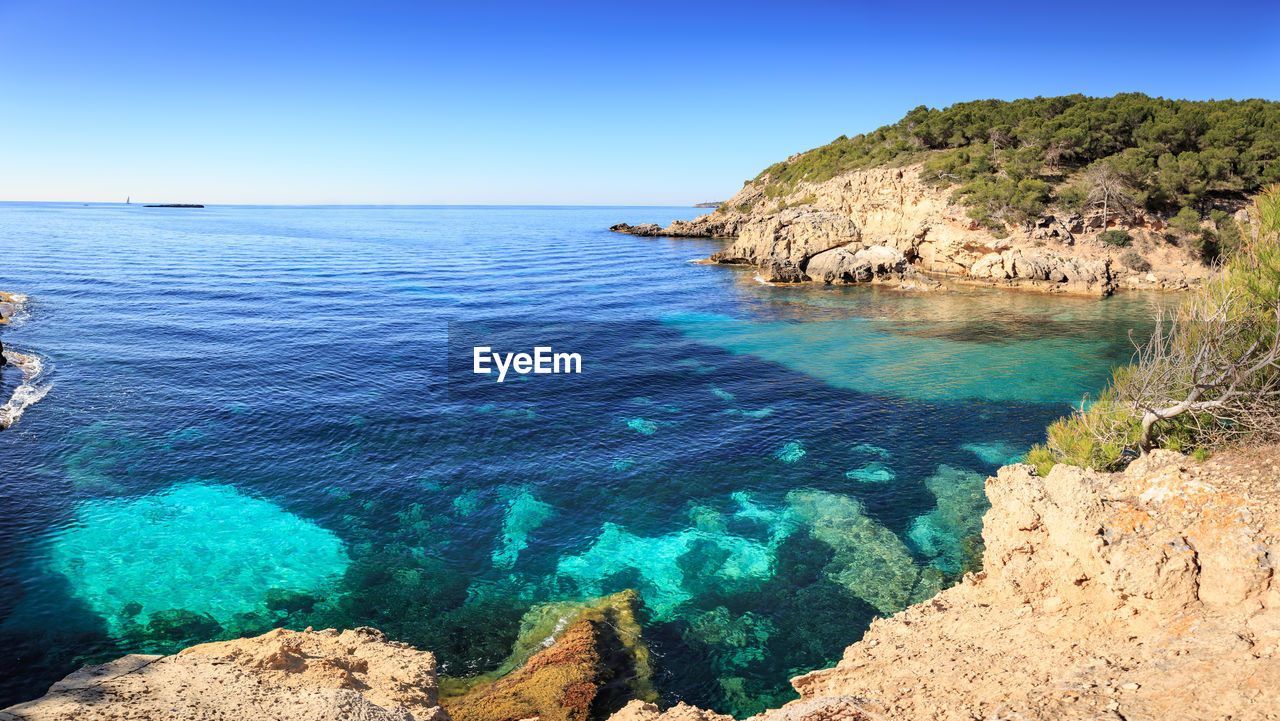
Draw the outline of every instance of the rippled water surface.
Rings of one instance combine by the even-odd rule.
[[[635,588],[643,595],[662,694],[741,715],[791,699],[788,677],[835,662],[873,619],[937,592],[977,560],[984,474],[1019,455],[1130,352],[1127,331],[1144,325],[1152,301],[1131,295],[1100,302],[983,291],[915,296],[870,289],[770,287],[754,281],[752,272],[690,263],[719,247],[710,240],[632,238],[603,230],[616,221],[664,223],[698,213],[684,208],[214,208],[183,210],[100,205],[0,204],[0,289],[28,294],[22,319],[2,332],[7,349],[39,359],[38,400],[0,438],[0,705],[31,698],[80,663],[287,626],[373,626],[438,654],[444,673],[463,675],[492,668],[509,652],[521,615],[536,603]],[[511,376],[503,383],[469,372],[475,345],[520,352],[541,344],[583,355],[583,374]],[[6,368],[0,382],[8,391],[22,379]]]

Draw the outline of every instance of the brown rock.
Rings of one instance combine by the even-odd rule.
[[[129,655],[105,665],[86,667],[53,685],[44,697],[0,711],[1,721],[111,721],[115,719],[162,719],[272,721],[328,721],[345,717],[365,721],[449,721],[437,703],[436,666],[433,654],[387,640],[378,630],[361,628],[347,631],[298,632],[278,629],[258,637],[193,646],[171,657]]]

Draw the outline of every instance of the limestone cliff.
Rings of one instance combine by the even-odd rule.
[[[644,236],[714,237],[732,239],[725,249],[710,256],[711,262],[756,265],[765,281],[822,283],[892,282],[921,288],[938,286],[922,276],[952,282],[1104,296],[1119,288],[1150,289],[1183,289],[1207,276],[1209,270],[1189,250],[1170,244],[1163,237],[1164,219],[1143,213],[1110,216],[1106,228],[1128,230],[1133,247],[1121,249],[1097,239],[1103,222],[1099,215],[1059,217],[1048,214],[999,238],[969,218],[962,207],[951,201],[951,190],[923,182],[919,165],[852,170],[820,183],[801,182],[783,195],[770,196],[767,178],[748,183],[717,212],[667,226],[618,224],[612,230]],[[869,251],[878,261],[858,256]]]

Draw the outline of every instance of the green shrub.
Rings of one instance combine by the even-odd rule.
[[[1108,230],[1099,234],[1098,239],[1115,247],[1126,247],[1130,245],[1132,240],[1128,232],[1123,230]]]
[[[1085,188],[1074,184],[1061,187],[1057,192],[1054,198],[1055,204],[1065,210],[1075,213],[1079,213],[1083,211],[1087,200],[1088,192]]]
[[[1209,217],[1216,227],[1219,251],[1220,255],[1232,255],[1243,246],[1245,239],[1243,233],[1230,214],[1221,210],[1212,210]]]
[[[1179,211],[1169,222],[1170,227],[1185,237],[1194,237],[1200,232],[1201,226],[1201,220],[1199,214],[1191,208],[1183,207]]]
[[[1121,257],[1121,260],[1124,265],[1135,271],[1144,272],[1151,270],[1152,266],[1143,256],[1133,249],[1129,247]]]
[[[1200,257],[1206,262],[1212,262],[1218,259],[1220,252],[1220,248],[1216,234],[1211,230],[1207,228],[1203,228],[1198,237],[1194,239],[1193,244]]]
[[[1156,442],[1163,447],[1184,452],[1202,460],[1212,449],[1251,438],[1276,439],[1280,432],[1270,420],[1280,415],[1280,401],[1272,392],[1280,370],[1263,365],[1243,380],[1227,376],[1217,385],[1204,380],[1219,374],[1221,368],[1248,367],[1274,343],[1280,303],[1280,186],[1272,186],[1255,200],[1257,225],[1250,233],[1240,232],[1240,245],[1221,270],[1192,296],[1174,318],[1180,333],[1158,336],[1165,351],[1135,356],[1135,364],[1119,367],[1097,401],[1048,426],[1045,442],[1033,448],[1026,458],[1043,474],[1058,462],[1104,470],[1118,469],[1138,454],[1142,431],[1141,419],[1146,407],[1162,407],[1191,392],[1216,406],[1159,419],[1154,425]],[[1214,233],[1205,227],[1201,239],[1215,239]],[[1231,324],[1215,330],[1216,319],[1224,319]]]

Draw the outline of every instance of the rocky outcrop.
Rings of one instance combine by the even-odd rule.
[[[795,209],[789,209],[779,213],[754,220],[740,226],[736,238],[727,248],[712,255],[711,259],[717,262],[761,264],[767,262],[784,262],[799,266],[818,253],[854,243],[860,244],[861,234],[857,224],[836,212]]]
[[[726,248],[713,254],[709,260],[719,263],[754,265],[759,268],[760,279],[770,282],[803,282],[812,280],[830,284],[859,283],[904,279],[916,276],[905,255],[896,247],[864,244],[861,230],[853,220],[838,212],[805,208],[789,208],[775,214],[743,221],[734,221],[738,229],[736,237]]]
[[[259,637],[192,646],[173,656],[130,655],[104,665],[86,667],[58,682],[42,698],[0,711],[0,721],[63,721],[131,719],[248,720],[331,721],[335,719],[359,719],[363,721],[450,721],[437,702],[436,665],[433,654],[390,641],[374,629],[360,628],[339,633],[333,630],[296,632],[278,629]]]
[[[878,619],[835,667],[798,676],[791,681],[802,699],[756,717],[756,721],[988,719],[993,721],[1273,719],[1280,715],[1280,578],[1274,571],[1280,556],[1280,446],[1222,454],[1202,464],[1170,451],[1158,451],[1114,475],[1058,465],[1044,478],[1025,465],[1005,466],[985,486],[992,506],[984,518],[985,557],[981,573],[967,575],[962,583],[890,618]],[[634,703],[612,721],[720,721],[697,709],[662,713]]]
[[[0,291],[0,325],[5,324],[13,312],[13,301],[9,294]],[[3,340],[0,338],[0,367],[6,366],[7,362],[4,352]]]
[[[1166,242],[1163,219],[1143,213],[1109,218],[1108,228],[1128,228],[1134,247],[1120,249],[1097,239],[1103,225],[1099,216],[1045,216],[998,238],[966,216],[964,208],[951,201],[951,190],[921,181],[919,165],[898,168],[880,167],[849,172],[821,183],[801,183],[782,195],[767,193],[767,179],[749,183],[716,212],[661,228],[655,224],[613,226],[613,230],[645,236],[691,236],[731,238],[733,242],[710,258],[717,263],[757,265],[763,279],[775,282],[866,283],[923,273],[945,282],[1103,296],[1119,288],[1154,289],[1184,289],[1206,277],[1209,271],[1190,250]],[[868,277],[864,269],[855,271],[848,253],[817,257],[841,247],[853,251],[876,246],[897,250],[908,265],[902,271],[893,265]],[[914,283],[915,287],[944,287],[937,283]]]
[[[39,401],[52,387],[45,377],[43,360],[34,354],[19,352],[12,349],[6,350],[3,341],[0,341],[0,368],[4,369],[3,383],[0,383],[0,424],[0,430],[6,429],[18,420],[27,407]],[[0,327],[21,323],[26,316],[25,309],[26,296],[12,293],[0,292]]]
[[[733,721],[733,717],[698,708],[682,702],[664,711],[656,704],[637,699],[630,702],[621,710],[611,717],[609,721]]]
[[[537,717],[549,721],[585,721],[589,718],[602,718],[619,709],[627,699],[635,697],[650,700],[656,697],[650,684],[651,669],[647,650],[640,639],[639,596],[633,590],[583,602],[564,602],[539,605],[525,615],[513,654],[496,672],[469,679],[445,679],[442,684],[444,704],[454,721],[515,721]]]
[[[654,700],[648,651],[640,639],[639,596],[630,590],[595,600],[542,604],[526,614],[512,656],[493,673],[466,679],[438,679],[434,655],[387,639],[381,632],[368,628],[300,632],[277,629],[260,636],[191,646],[172,656],[131,655],[103,665],[85,667],[55,684],[44,697],[0,711],[0,721],[50,721],[181,718],[194,720],[281,721],[330,721],[337,718],[365,721],[515,721],[537,717],[549,721],[581,721],[609,716],[629,699]]]
[[[901,252],[887,246],[871,246],[856,249],[845,247],[825,251],[810,258],[804,272],[813,280],[828,284],[851,283],[868,283],[879,277],[904,275],[908,269],[908,262]]]
[[[623,223],[616,224],[610,227],[611,231],[646,237],[698,237],[731,238],[736,236],[741,226],[746,220],[746,216],[739,213],[716,214],[702,215],[693,221],[678,220],[665,227],[650,223],[633,226]]]
[[[968,270],[969,280],[986,281],[1047,290],[1058,290],[1079,294],[1099,293],[1108,294],[1115,289],[1109,259],[1093,260],[1083,258],[1067,257],[1037,249],[1012,248],[1001,252],[992,252],[982,256],[972,263]]]

